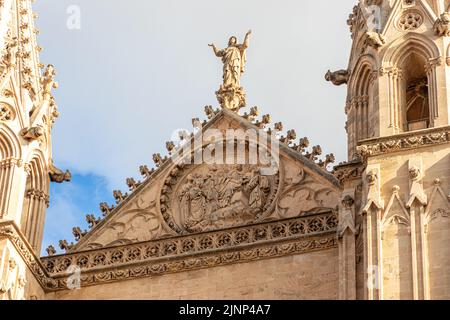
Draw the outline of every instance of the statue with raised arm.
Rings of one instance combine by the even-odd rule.
[[[212,47],[216,56],[221,58],[224,65],[223,70],[223,85],[226,87],[232,86],[236,87],[240,87],[240,79],[241,75],[245,72],[246,56],[246,50],[249,46],[249,39],[252,31],[248,31],[242,44],[238,44],[237,38],[233,35],[229,40],[228,47],[224,49],[219,49],[213,44],[209,44],[210,47]]]
[[[241,75],[245,72],[246,58],[246,51],[249,46],[249,42],[251,31],[248,31],[242,44],[239,44],[237,38],[233,35],[229,40],[228,47],[224,49],[218,49],[213,43],[208,45],[213,48],[213,50],[216,56],[221,58],[223,63],[223,84],[216,93],[218,100],[222,107],[236,111],[245,106],[245,93],[243,88],[241,87],[240,82]]]

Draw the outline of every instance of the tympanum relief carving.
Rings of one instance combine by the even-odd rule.
[[[271,207],[279,186],[279,174],[271,175],[263,174],[261,165],[203,165],[201,166],[187,166],[182,169],[176,169],[179,175],[166,183],[161,196],[161,210],[168,224],[179,233],[186,233],[202,232],[226,228],[253,223],[263,220],[267,212]],[[174,183],[171,187],[170,182]]]

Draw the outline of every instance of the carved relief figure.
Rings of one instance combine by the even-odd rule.
[[[180,195],[181,202],[182,214],[185,220],[185,227],[189,229],[200,223],[203,219],[205,214],[206,198],[204,191],[203,193],[204,180],[200,177],[196,177],[189,175],[187,184],[183,186]]]
[[[264,211],[271,189],[271,183],[269,177],[261,175],[259,167],[253,166],[236,165],[231,167],[224,166],[219,168],[214,166],[205,173],[193,174],[188,175],[185,183],[179,188],[178,197],[179,205],[184,228],[191,232],[197,232],[232,226],[258,219],[260,214]]]

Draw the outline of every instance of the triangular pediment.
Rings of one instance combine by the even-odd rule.
[[[89,220],[95,226],[86,234],[75,232],[82,239],[68,251],[73,252],[184,235],[192,233],[206,232],[316,213],[336,208],[338,201],[339,186],[336,178],[326,170],[327,161],[319,161],[315,152],[310,153],[281,136],[276,160],[273,152],[267,152],[271,160],[266,163],[250,163],[250,143],[245,144],[246,160],[243,164],[191,163],[177,161],[172,152],[172,157],[167,159],[156,156],[157,170],[146,172],[148,176],[145,181],[131,184],[130,194],[116,193],[117,204],[111,210],[102,205],[107,217],[100,221]],[[189,140],[193,144],[201,132],[205,137],[212,132],[225,133],[234,130],[247,133],[252,129],[259,136],[263,126],[260,122],[227,110],[222,110],[210,115],[199,132]],[[204,139],[199,150],[206,151],[215,139]],[[258,138],[255,142],[258,150],[270,147],[271,143],[261,142]],[[240,147],[237,139],[234,144],[235,152]],[[188,159],[193,160],[194,151]]]

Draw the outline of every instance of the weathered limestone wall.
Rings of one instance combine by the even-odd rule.
[[[376,289],[381,299],[450,299],[450,219],[450,156],[448,143],[403,152],[380,155],[369,159],[369,167],[379,167],[381,198],[384,202],[384,207],[379,214],[377,231],[373,233],[376,237],[380,249],[372,251],[377,257],[375,266],[379,273],[380,287]],[[415,180],[410,170],[414,167],[420,168],[420,176]],[[427,196],[421,201],[414,197],[414,193]]]
[[[166,275],[157,277],[126,281],[87,287],[77,290],[56,292],[47,295],[45,299],[293,299],[338,299],[338,248],[332,249],[285,257],[260,261]]]

